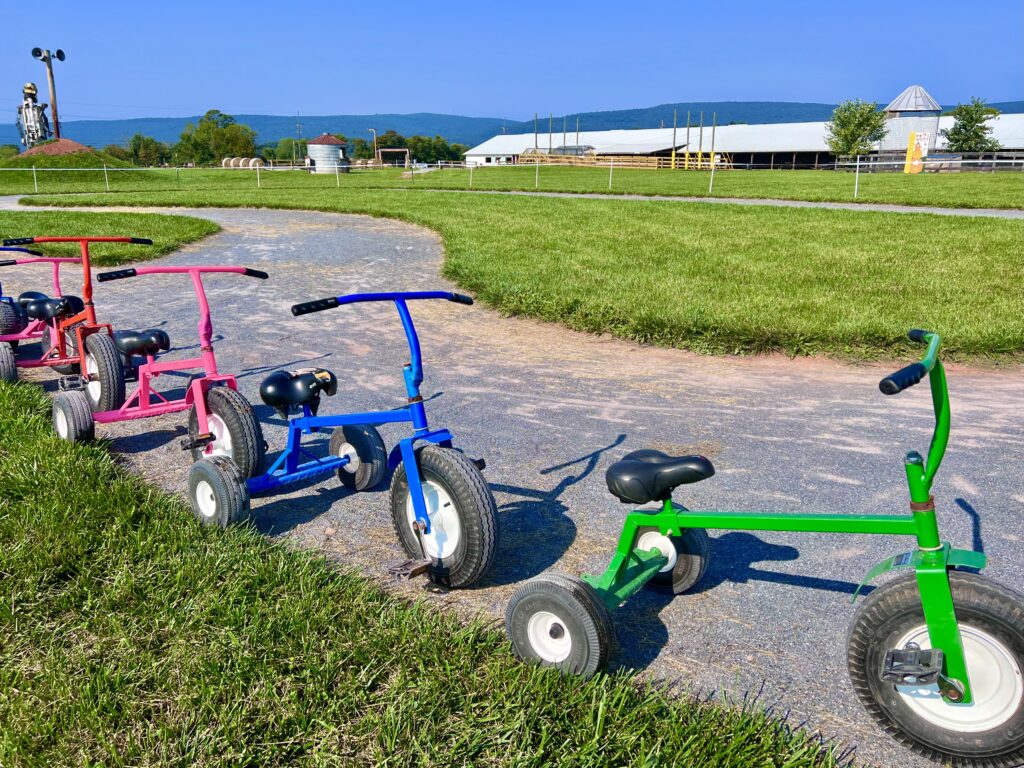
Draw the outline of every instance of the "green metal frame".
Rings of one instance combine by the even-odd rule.
[[[634,510],[627,515],[614,558],[602,575],[583,575],[609,609],[617,608],[669,562],[658,548],[644,551],[635,546],[638,528],[655,527],[665,536],[679,535],[685,528],[700,528],[719,530],[808,532],[915,536],[918,549],[883,561],[869,572],[864,583],[894,568],[914,568],[931,645],[944,651],[944,667],[939,686],[946,701],[969,704],[973,699],[948,577],[950,567],[984,568],[984,553],[955,549],[941,540],[931,493],[932,482],[944,456],[950,431],[949,398],[943,366],[937,355],[940,342],[939,334],[924,334],[929,349],[920,363],[928,370],[936,422],[926,462],[916,450],[907,454],[905,462],[912,514],[877,515],[797,514],[759,512],[695,511],[665,500],[660,510]]]

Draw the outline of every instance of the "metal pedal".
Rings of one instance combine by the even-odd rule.
[[[487,465],[485,459],[479,458],[472,461],[481,472],[485,470]]]
[[[80,375],[71,375],[63,376],[58,379],[58,388],[62,391],[80,391],[84,390],[87,383],[87,379]]]
[[[392,576],[398,578],[412,579],[426,573],[433,562],[429,559],[421,559],[417,560],[410,560],[388,567],[388,573]]]
[[[204,448],[215,440],[214,436],[210,433],[199,435],[193,440],[187,438],[180,441],[182,451],[186,451]]]
[[[939,682],[944,660],[944,655],[941,649],[924,650],[908,646],[907,648],[890,650],[886,653],[880,677],[884,682],[907,685],[928,685]]]

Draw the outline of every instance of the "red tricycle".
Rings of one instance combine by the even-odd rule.
[[[19,304],[29,322],[24,330],[11,339],[0,337],[2,341],[18,341],[34,338],[42,339],[39,356],[16,359],[12,344],[0,344],[0,380],[15,382],[18,378],[18,368],[51,367],[61,374],[74,374],[80,370],[84,357],[86,366],[95,377],[98,386],[87,392],[88,407],[100,410],[109,409],[124,392],[123,372],[98,364],[97,360],[111,341],[111,325],[97,322],[93,303],[89,248],[91,243],[125,243],[151,245],[150,239],[124,237],[29,237],[4,239],[3,246],[21,246],[46,243],[79,243],[81,257],[62,259],[40,258],[12,260],[18,264],[42,261],[54,264],[54,285],[58,296],[52,298],[36,292],[21,295]],[[83,274],[82,297],[61,294],[57,273],[60,263],[80,262]]]
[[[238,266],[152,266],[116,270],[98,274],[97,279],[101,282],[154,274],[185,274],[190,276],[200,310],[198,329],[200,356],[182,360],[156,361],[156,355],[170,349],[170,338],[164,330],[118,331],[96,342],[78,384],[58,394],[53,401],[53,424],[58,436],[73,442],[93,440],[96,422],[105,423],[153,417],[191,409],[188,438],[182,442],[182,448],[191,452],[193,459],[220,456],[229,457],[247,478],[261,472],[265,451],[262,431],[251,405],[238,391],[235,376],[219,373],[213,347],[213,329],[210,310],[202,280],[203,274],[234,273],[266,280],[266,272]],[[202,368],[203,375],[192,377],[181,398],[171,399],[152,389],[152,380],[164,373],[189,371]],[[125,368],[136,377],[137,387],[126,399],[124,393]],[[90,409],[90,402],[100,400],[107,404],[106,408]],[[114,377],[118,383],[112,392],[105,391]],[[134,358],[144,358],[145,362],[135,365]]]

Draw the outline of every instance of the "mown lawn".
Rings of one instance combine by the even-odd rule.
[[[1024,221],[960,218],[931,215],[627,200],[573,199],[390,190],[327,189],[311,190],[198,191],[32,198],[27,203],[276,207],[360,213],[396,218],[430,227],[441,233],[446,250],[445,273],[499,311],[563,323],[571,328],[712,354],[781,352],[846,357],[896,357],[912,351],[904,335],[910,327],[926,327],[942,333],[949,354],[960,359],[1019,355],[1024,349]]]
[[[186,765],[591,766],[832,766],[837,762],[814,738],[779,725],[754,708],[732,709],[690,698],[671,698],[622,674],[580,681],[517,663],[502,635],[477,623],[463,624],[451,615],[398,601],[356,575],[336,572],[318,557],[273,544],[250,529],[208,531],[195,524],[184,502],[159,492],[121,469],[103,446],[71,445],[52,436],[48,397],[31,384],[0,384],[0,715],[0,765]]]
[[[529,166],[506,166],[469,170],[453,169],[408,174],[401,169],[358,171],[339,175],[310,175],[303,172],[262,170],[258,182],[263,189],[317,191],[336,189],[408,188],[501,190],[686,196],[708,196],[710,172],[614,168],[609,191],[609,168],[542,166],[537,173]],[[854,174],[829,171],[716,171],[713,197],[769,198],[976,208],[1024,208],[1024,172],[983,173],[974,172],[910,175],[899,173],[861,174],[858,198],[854,200]],[[179,169],[109,169],[105,178],[102,172],[81,170],[37,171],[34,178],[31,170],[0,170],[0,194],[51,193],[106,192],[149,191],[206,190],[241,191],[258,188],[255,170]]]
[[[96,213],[65,211],[0,211],[0,239],[33,236],[123,236],[151,238],[154,244],[150,246],[123,244],[91,244],[90,251],[92,264],[97,267],[148,260],[163,255],[218,231],[220,226],[207,220],[191,217],[135,213]],[[79,256],[79,245],[72,244],[46,244],[28,247],[56,256]],[[49,284],[48,272],[40,271],[43,287]],[[19,254],[6,254],[15,257]]]

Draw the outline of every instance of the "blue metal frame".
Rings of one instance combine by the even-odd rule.
[[[304,450],[301,444],[302,436],[314,434],[326,429],[359,424],[411,423],[414,435],[402,439],[389,454],[388,467],[391,471],[403,462],[416,517],[423,527],[423,534],[430,534],[430,523],[423,496],[422,483],[415,458],[415,443],[421,441],[448,447],[452,446],[453,437],[447,429],[430,430],[419,388],[423,380],[422,356],[418,336],[406,302],[410,300],[440,299],[458,302],[453,293],[437,291],[422,292],[396,292],[357,294],[336,297],[337,306],[364,302],[393,301],[403,325],[410,353],[410,362],[402,368],[409,404],[401,409],[323,416],[313,415],[308,405],[303,405],[303,415],[289,420],[289,430],[286,448],[265,473],[246,481],[250,494],[266,493],[291,484],[312,479],[335,472],[349,463],[348,457],[329,456],[318,458]]]

